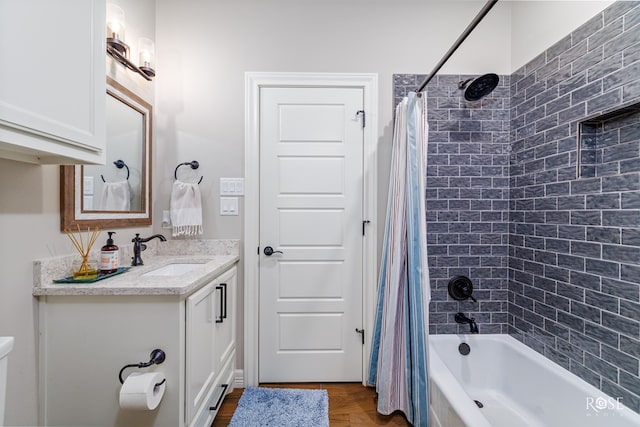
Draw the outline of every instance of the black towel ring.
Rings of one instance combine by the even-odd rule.
[[[195,160],[194,161],[188,162],[184,162],[177,165],[174,171],[174,177],[177,181],[177,171],[180,166],[189,166],[194,170],[198,169],[199,167],[199,162]],[[203,176],[202,175],[200,179],[198,182],[199,185],[203,181]]]
[[[119,169],[126,168],[127,172],[127,175],[126,180],[129,180],[130,172],[129,168],[128,167],[124,161],[119,159],[113,162],[115,166]],[[102,181],[105,182],[106,182],[102,174],[101,175]]]

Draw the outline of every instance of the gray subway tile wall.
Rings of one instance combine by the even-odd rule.
[[[481,333],[508,333],[508,268],[509,154],[510,76],[500,76],[499,86],[487,97],[474,103],[465,102],[457,83],[476,76],[443,75],[435,78],[426,88],[428,109],[429,137],[427,164],[427,239],[432,290],[432,301],[430,307],[430,328],[433,333],[469,333],[469,326],[456,324],[453,317],[458,311],[476,319]],[[470,300],[462,302],[451,299],[447,291],[449,279],[457,275],[464,275],[472,280],[477,303]],[[394,78],[394,106],[410,91],[415,90],[427,76],[421,75],[396,74]]]
[[[511,129],[512,143],[510,182],[509,333],[602,390],[620,398],[633,410],[640,411],[640,390],[637,386],[640,370],[637,349],[640,344],[640,246],[636,237],[640,232],[640,206],[632,201],[640,191],[640,114],[636,113],[595,126],[591,122],[582,126],[582,140],[578,142],[578,128],[581,121],[640,100],[640,25],[640,2],[617,2],[511,76]],[[582,144],[578,176],[578,144]]]
[[[608,394],[619,398],[637,413],[640,409],[640,112],[596,126],[584,125],[581,146],[578,151],[578,123],[623,106],[640,102],[640,1],[618,1],[509,76],[501,76],[500,86],[486,99],[473,103],[464,102],[456,82],[472,76],[438,76],[427,86],[429,129],[427,192],[427,234],[432,293],[430,328],[431,333],[468,333],[468,326],[456,325],[452,317],[460,310],[477,318],[481,333],[508,333]],[[457,274],[467,275],[474,281],[478,303],[453,301],[447,294],[448,279]],[[394,75],[394,106],[409,90],[416,90],[426,75]]]

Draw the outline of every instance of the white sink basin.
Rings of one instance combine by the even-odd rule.
[[[145,273],[141,276],[178,276],[192,271],[201,267],[206,262],[192,262],[190,263],[172,263],[158,268]]]

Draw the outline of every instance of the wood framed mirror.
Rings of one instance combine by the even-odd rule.
[[[108,228],[131,227],[150,225],[152,221],[151,210],[151,188],[152,114],[152,106],[141,98],[111,78],[107,78],[106,115],[106,165],[61,166],[61,229],[92,227]]]

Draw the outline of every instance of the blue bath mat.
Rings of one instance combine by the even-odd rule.
[[[242,395],[228,427],[252,427],[263,426],[286,427],[329,427],[328,412],[328,395],[326,390],[316,389],[294,389],[247,387]]]

